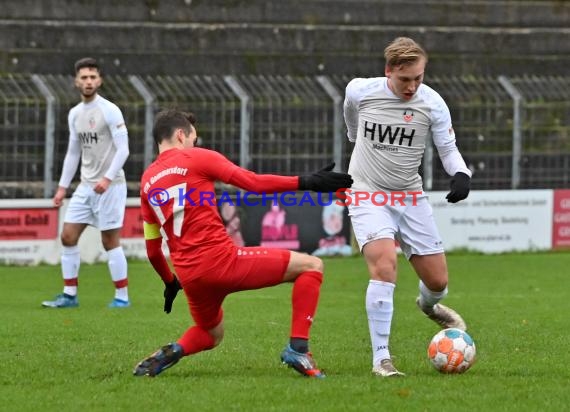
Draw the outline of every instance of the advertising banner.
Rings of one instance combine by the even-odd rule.
[[[429,196],[435,219],[447,250],[462,249],[491,253],[514,251],[528,251],[570,247],[570,190],[505,190],[501,191],[472,191],[468,199],[456,204],[449,204],[445,198],[446,192],[430,192]],[[349,255],[353,252],[350,245],[351,231],[347,208],[336,204],[335,200],[322,195],[292,192],[276,196],[277,203],[273,204],[272,197],[264,198],[249,197],[247,202],[229,202],[227,197],[219,202],[219,211],[228,233],[237,245],[275,247],[301,251],[320,256]],[[52,208],[51,199],[0,200],[0,264],[15,264],[28,265],[42,263],[55,264],[59,262],[61,250],[60,234],[68,199],[60,209]],[[127,257],[146,259],[146,255],[139,198],[129,198],[127,204],[121,242]],[[90,263],[107,260],[101,243],[100,232],[88,226],[79,241],[82,262]]]
[[[444,242],[445,250],[460,249],[461,248],[489,253],[550,249],[552,245],[553,190],[522,190],[520,191],[471,191],[467,199],[455,204],[448,203],[445,198],[446,192],[431,192],[429,198],[434,212],[434,216]]]
[[[13,209],[0,209],[0,238],[4,240],[39,240],[52,239],[57,236],[58,211],[53,208],[15,208]]]
[[[554,190],[553,211],[552,242],[552,247],[556,249],[559,248],[570,248],[570,190]]]
[[[275,196],[275,203],[272,198],[253,197],[247,203],[239,202],[234,199],[224,199],[217,204],[228,233],[238,245],[278,248],[300,251],[319,256],[348,255],[352,253],[350,242],[350,224],[347,208],[336,204],[336,199],[329,194],[312,194],[308,193],[286,193]]]
[[[58,235],[59,211],[51,206],[51,201],[40,200],[36,201],[23,200],[10,203],[4,200],[0,204],[0,264],[8,264],[25,265],[36,264],[40,262],[57,263],[59,257],[58,248],[54,241]]]

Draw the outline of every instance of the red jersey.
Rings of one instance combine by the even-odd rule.
[[[144,222],[152,224],[158,224],[170,250],[170,258],[178,274],[182,271],[197,277],[215,268],[222,270],[236,247],[227,233],[218,211],[215,195],[214,181],[221,181],[249,191],[260,193],[269,193],[298,190],[298,176],[260,175],[239,167],[217,152],[201,148],[173,149],[162,152],[158,157],[145,171],[141,180],[141,209]]]

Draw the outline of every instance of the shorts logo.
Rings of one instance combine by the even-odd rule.
[[[403,114],[403,117],[404,121],[408,123],[412,121],[414,116],[414,114],[412,110],[410,109],[406,109]]]
[[[376,232],[371,232],[373,233],[368,233],[367,236],[367,240],[372,240],[379,234]]]

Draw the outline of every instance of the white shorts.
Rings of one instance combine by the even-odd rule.
[[[91,185],[84,183],[80,183],[72,196],[66,212],[64,222],[71,223],[82,223],[90,225],[102,231],[120,228],[122,227],[124,218],[127,194],[127,188],[125,183],[112,183],[103,194],[97,194]]]
[[[365,244],[374,240],[386,238],[398,240],[402,251],[408,260],[412,255],[430,255],[444,252],[443,244],[435,223],[431,206],[428,201],[427,194],[416,196],[416,203],[410,195],[404,199],[404,206],[396,203],[394,206],[373,204],[371,200],[359,200],[358,205],[350,204],[348,208],[354,232],[361,252]]]

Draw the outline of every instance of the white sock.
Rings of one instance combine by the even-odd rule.
[[[368,319],[373,355],[373,366],[378,365],[381,360],[390,358],[389,347],[388,348],[392,318],[393,314],[393,299],[395,284],[376,280],[370,280],[366,294],[366,308]]]
[[[80,264],[80,257],[79,248],[77,245],[69,247],[63,246],[61,258],[61,267],[64,283],[63,293],[68,295],[75,296],[77,295],[77,283]]]
[[[111,250],[107,251],[108,257],[108,266],[111,277],[115,285],[115,298],[125,301],[129,301],[127,282],[127,261],[123,250],[120,246]]]
[[[420,291],[419,299],[420,297],[419,304],[424,312],[429,312],[433,307],[436,304],[441,300],[447,295],[448,291],[447,286],[443,291],[437,292],[432,291],[428,289],[426,285],[420,280],[419,283],[419,293]]]

